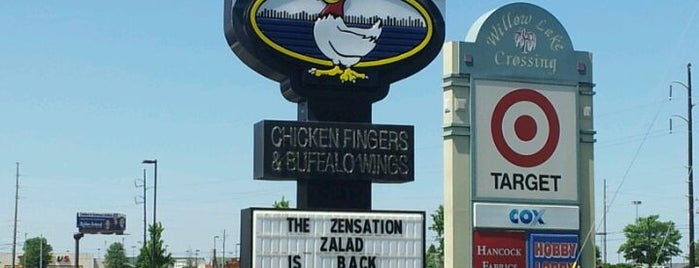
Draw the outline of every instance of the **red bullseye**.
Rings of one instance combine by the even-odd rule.
[[[499,100],[494,109],[491,121],[491,134],[497,150],[508,161],[513,164],[522,167],[534,167],[540,165],[549,159],[553,154],[557,148],[560,134],[560,123],[555,109],[551,102],[542,94],[532,89],[518,89],[508,93]],[[519,102],[531,102],[540,108],[543,112],[548,122],[548,136],[542,148],[532,154],[526,155],[516,152],[507,142],[504,136],[503,129],[503,121],[506,113],[512,106]],[[537,134],[536,122],[530,115],[521,115],[514,121],[515,133],[519,139],[526,142],[532,140]]]
[[[516,119],[515,124],[515,132],[518,138],[523,141],[531,141],[535,136],[537,132],[537,128],[536,121],[530,116],[526,115],[522,115]]]

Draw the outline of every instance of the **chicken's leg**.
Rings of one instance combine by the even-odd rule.
[[[332,69],[326,70],[320,70],[315,68],[311,68],[308,72],[318,77],[323,76],[336,76],[343,73],[339,66],[335,65]]]

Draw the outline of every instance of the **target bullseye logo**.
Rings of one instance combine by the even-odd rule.
[[[506,160],[515,165],[522,167],[533,167],[538,166],[547,161],[553,154],[557,148],[560,135],[560,125],[558,116],[554,107],[550,101],[542,94],[532,89],[517,89],[506,94],[499,100],[494,109],[491,120],[491,134],[495,145],[498,151]],[[512,107],[524,103],[530,103],[535,105],[542,112],[545,119],[548,131],[544,134],[540,133],[543,129],[538,128],[537,122],[544,120],[537,113],[527,114],[518,114],[514,120],[505,121],[506,115]],[[513,127],[516,139],[509,142],[526,143],[535,140],[538,135],[546,135],[542,146],[532,153],[525,153],[519,152],[513,148],[517,144],[510,144],[506,138],[503,129],[506,127]]]

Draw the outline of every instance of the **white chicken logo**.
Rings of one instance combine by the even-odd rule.
[[[322,53],[331,60],[333,64],[333,68],[326,70],[320,70],[312,67],[308,72],[318,77],[325,76],[339,76],[341,83],[350,82],[355,83],[357,79],[368,79],[368,75],[350,69],[356,64],[365,56],[375,48],[376,42],[382,32],[381,19],[377,20],[371,28],[363,28],[349,27],[345,24],[344,17],[344,6],[345,0],[322,0],[326,5],[320,14],[313,27],[313,33],[316,44]]]

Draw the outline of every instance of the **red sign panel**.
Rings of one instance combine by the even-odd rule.
[[[526,237],[524,232],[484,231],[474,231],[473,259],[473,268],[525,268],[526,260]]]

